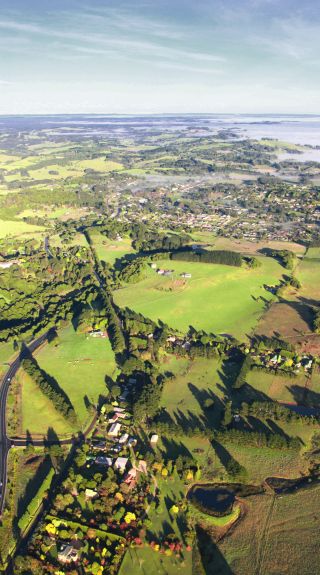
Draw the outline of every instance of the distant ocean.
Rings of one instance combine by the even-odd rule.
[[[79,136],[126,135],[130,132],[138,133],[149,132],[174,131],[193,128],[199,134],[214,133],[223,129],[228,129],[242,137],[259,139],[266,138],[273,138],[296,144],[320,146],[320,116],[312,115],[244,115],[230,114],[222,115],[206,114],[172,115],[97,115],[87,114],[83,115],[20,116],[0,116],[0,133],[35,130],[50,130],[51,135]]]

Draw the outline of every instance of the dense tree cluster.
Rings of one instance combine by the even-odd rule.
[[[186,250],[184,251],[179,251],[171,254],[171,259],[174,260],[192,262],[220,264],[232,266],[241,267],[242,263],[242,259],[241,255],[237,252],[230,251],[226,250],[199,251],[191,250]]]

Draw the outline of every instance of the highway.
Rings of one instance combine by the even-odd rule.
[[[2,379],[0,383],[0,518],[4,508],[5,496],[7,481],[7,463],[8,455],[11,445],[11,443],[7,435],[6,422],[6,407],[7,397],[11,381],[20,367],[21,361],[20,352],[18,357],[12,362],[7,372]],[[34,340],[27,346],[31,353],[47,340],[48,331],[45,334]]]

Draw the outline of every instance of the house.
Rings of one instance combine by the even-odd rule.
[[[73,546],[69,544],[63,544],[60,549],[59,553],[58,554],[58,559],[61,563],[68,564],[78,561],[79,557],[77,550],[73,548]]]
[[[150,441],[151,445],[156,445],[158,441],[159,437],[158,434],[152,434],[151,439],[150,437]]]
[[[92,448],[96,450],[103,451],[106,449],[106,442],[104,441],[99,441],[95,443],[94,441],[92,444]]]
[[[115,462],[114,464],[114,468],[122,472],[124,472],[126,468],[128,462],[128,458],[122,457],[118,457]]]
[[[87,488],[85,491],[85,498],[87,501],[96,498],[98,495],[97,491],[93,490],[94,489]]]
[[[124,483],[129,486],[130,490],[131,489],[135,486],[136,482],[136,478],[137,472],[135,468],[131,468],[124,478]]]
[[[122,445],[126,444],[129,438],[129,434],[128,433],[124,433],[119,439],[119,444],[123,444]]]
[[[10,261],[4,261],[0,262],[0,268],[3,269],[7,269],[11,267],[12,265],[20,263],[17,261],[19,260],[12,260]]]
[[[98,465],[102,466],[106,466],[111,467],[113,461],[111,457],[102,456],[98,456],[97,458],[96,456],[95,463]]]
[[[136,466],[136,470],[140,472],[140,473],[147,474],[147,462],[144,460],[139,460],[138,466]]]
[[[157,267],[158,266],[154,263],[151,263],[151,267],[152,269],[156,269]]]
[[[115,407],[114,410],[115,413],[124,413],[125,409],[120,407]]]
[[[121,427],[121,424],[119,423],[113,423],[109,429],[108,434],[108,436],[112,437],[116,437],[119,435]]]
[[[165,271],[164,269],[158,269],[157,272],[157,274],[162,275],[164,275]]]
[[[118,412],[116,413],[110,418],[108,420],[109,423],[114,423],[119,419],[120,415]]]
[[[127,444],[129,447],[133,447],[137,445],[137,439],[133,437],[130,437],[127,443]]]

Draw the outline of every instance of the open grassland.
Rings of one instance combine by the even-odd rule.
[[[4,343],[0,343],[0,376],[7,371],[8,367],[7,363],[9,362],[9,361],[17,352],[14,351],[13,344],[12,342],[2,342]]]
[[[218,237],[213,241],[215,249],[224,249],[236,251],[245,254],[250,254],[257,253],[264,248],[279,250],[287,249],[291,251],[297,255],[303,255],[305,251],[305,247],[302,245],[294,242],[268,241],[264,241],[256,242],[242,239],[240,240]]]
[[[44,230],[44,227],[30,224],[20,221],[0,220],[0,239],[10,235],[14,236],[18,236],[26,234],[33,234],[40,231]]]
[[[270,374],[260,371],[252,370],[247,377],[247,383],[267,398],[288,403],[299,403],[305,394],[305,402],[307,402],[307,391],[312,391],[312,380],[311,382],[307,379],[306,375],[302,373],[293,378],[286,378],[278,375]],[[316,381],[316,376],[313,377]]]
[[[302,287],[299,292],[299,296],[311,301],[309,302],[312,303],[314,299],[316,302],[319,301],[320,293],[320,248],[309,248],[305,257],[299,265],[296,271],[296,274],[301,283]]]
[[[232,533],[221,542],[211,555],[211,561],[206,564],[207,572],[219,575],[286,575],[308,575],[320,573],[320,557],[318,551],[318,536],[320,525],[320,518],[315,507],[315,501],[319,501],[320,487],[315,487],[310,489],[302,490],[292,494],[274,498],[271,494],[246,498],[247,513]]]
[[[73,430],[71,425],[54,407],[51,401],[43,394],[32,380],[29,375],[22,370],[19,370],[17,377],[21,392],[21,423],[19,431],[19,435],[29,433],[33,436],[36,435],[47,437],[49,429],[53,429],[59,437],[67,435],[71,435]]]
[[[157,262],[159,268],[168,268],[174,270],[174,274],[169,278],[159,276],[154,270],[150,270],[147,278],[135,285],[126,287],[115,292],[115,300],[118,305],[131,308],[156,321],[160,319],[174,328],[184,331],[191,325],[198,329],[203,329],[209,332],[231,334],[239,338],[244,338],[251,333],[261,316],[266,304],[272,296],[263,288],[264,284],[273,285],[278,282],[283,270],[279,264],[271,258],[260,257],[262,267],[250,270],[244,267],[238,268],[223,265],[183,262],[166,260]],[[182,280],[179,275],[184,272],[192,273],[192,279]]]
[[[77,233],[72,236],[72,237],[69,243],[68,242],[68,247],[75,246],[88,247],[87,241],[83,233]],[[63,248],[65,245],[58,234],[54,234],[56,235],[50,235],[50,246]]]
[[[130,547],[125,556],[118,575],[135,575],[139,574],[144,575],[175,575],[176,573],[180,573],[184,575],[192,575],[192,556],[191,552],[183,551],[183,560],[177,558],[173,555],[170,557],[160,554],[149,547],[131,549]]]
[[[256,330],[256,334],[271,336],[277,335],[283,339],[294,343],[303,342],[306,336],[310,334],[312,330],[312,325],[313,315],[309,307],[303,303],[285,298],[281,303],[277,302],[273,303],[264,315],[258,325]]]
[[[277,335],[295,345],[302,351],[319,354],[320,350],[320,336],[312,332],[313,314],[311,306],[315,304],[319,301],[320,269],[320,248],[309,248],[304,258],[298,264],[296,268],[295,273],[301,284],[301,288],[298,290],[289,286],[285,291],[280,302],[273,303],[263,316],[256,329],[256,334],[270,336]]]
[[[105,376],[116,377],[116,366],[114,356],[108,339],[91,338],[83,334],[77,334],[71,325],[60,332],[60,344],[56,347],[48,345],[41,348],[36,354],[37,360],[41,368],[56,379],[61,388],[66,392],[75,410],[79,420],[79,425],[82,425],[90,419],[86,405],[91,404],[96,405],[99,395],[106,395],[106,389]],[[32,431],[37,434],[50,425],[47,419],[42,421],[43,411],[38,417],[38,411],[34,409],[34,401],[41,401],[33,395],[25,396],[23,401],[25,413],[30,415],[28,422]],[[38,389],[37,396],[42,393]],[[31,417],[33,409],[33,421]],[[26,418],[24,424],[26,428]]]
[[[212,425],[219,414],[221,407],[221,400],[228,392],[225,385],[222,365],[218,360],[212,359],[198,358],[193,361],[183,358],[177,359],[173,356],[168,356],[162,363],[163,370],[174,374],[173,378],[166,381],[162,394],[161,405],[174,420],[184,423],[188,427],[188,421],[202,425]],[[206,409],[204,404],[206,399],[211,399],[214,403],[210,409]]]
[[[308,466],[302,454],[300,455],[294,450],[283,449],[285,450],[262,447],[255,447],[243,446],[232,443],[224,442],[223,447],[234,459],[244,466],[252,483],[261,484],[267,477],[274,476],[289,478],[293,479],[300,476],[300,473],[307,473]],[[218,448],[216,451],[217,455],[214,463],[224,474],[224,478],[228,479],[223,467],[224,463],[221,453],[226,453]],[[294,429],[291,430],[294,436]],[[313,432],[316,429],[312,428]]]
[[[51,153],[47,154],[30,156],[22,158],[4,155],[0,155],[0,166],[6,170],[5,178],[5,182],[10,183],[16,180],[30,181],[35,180],[56,180],[65,179],[71,177],[80,177],[84,175],[88,169],[101,172],[119,171],[123,170],[123,165],[117,162],[106,160],[104,156],[85,160],[76,160],[64,161],[63,155],[58,157]],[[68,149],[61,149],[62,153]],[[47,165],[40,165],[45,161]],[[59,160],[63,158],[63,163]],[[21,175],[20,170],[24,171]]]
[[[294,378],[287,378],[276,375],[254,370],[249,373],[247,377],[247,383],[264,399],[269,399],[289,404],[295,404],[307,407],[316,408],[320,408],[320,375],[319,366],[315,366],[311,377],[307,377],[303,372]]]
[[[120,258],[129,253],[133,253],[133,250],[130,237],[125,237],[120,240],[111,240],[105,236],[99,233],[92,233],[91,238],[99,258],[99,259],[104,261],[110,264],[114,263],[116,259]]]

